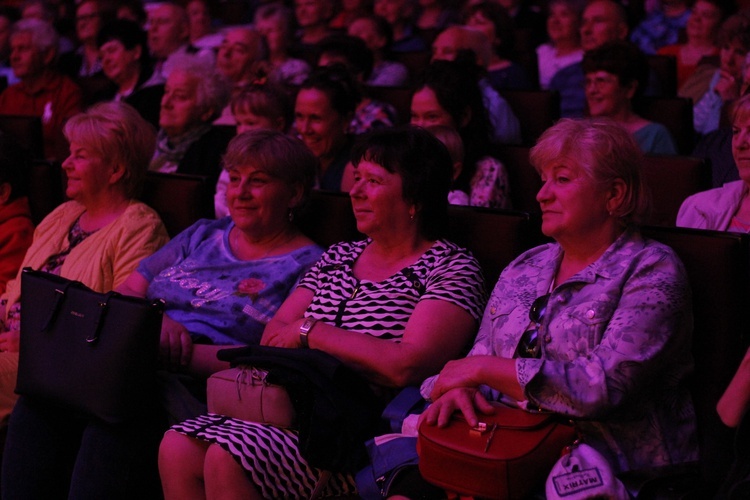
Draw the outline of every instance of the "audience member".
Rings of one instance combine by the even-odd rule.
[[[164,2],[157,5],[149,14],[148,44],[151,55],[155,62],[154,72],[148,84],[155,84],[164,83],[172,71],[187,64],[200,63],[209,68],[213,68],[215,64],[215,57],[213,51],[209,49],[199,49],[189,44],[189,19],[186,10],[177,3],[169,2]]]
[[[484,105],[489,115],[493,140],[499,143],[517,144],[521,142],[520,123],[507,102],[499,94],[492,86],[485,74],[491,60],[491,47],[487,38],[482,32],[462,26],[452,26],[439,34],[433,44],[433,53],[432,60],[459,61],[465,64],[474,65],[481,69],[482,75],[478,82]]]
[[[496,159],[489,155],[490,145],[489,121],[478,90],[476,80],[469,70],[454,62],[439,61],[434,63],[427,69],[423,84],[417,88],[412,97],[411,110],[411,124],[419,126],[445,125],[455,128],[462,138],[465,154],[461,171],[453,185],[453,189],[468,192],[470,205],[497,208],[511,208],[508,175],[504,165]]]
[[[720,48],[720,65],[718,69],[710,65],[704,70],[700,67],[680,90],[680,95],[692,98],[694,103],[694,128],[700,134],[706,134],[718,129],[722,120],[722,114],[726,105],[739,97],[742,83],[742,72],[746,55],[750,50],[750,12],[740,12],[729,17],[723,22],[718,35],[718,44]]]
[[[13,72],[10,63],[10,38],[12,26],[20,18],[20,14],[15,8],[6,6],[0,6],[0,77],[5,77],[7,85],[12,85],[20,81]]]
[[[684,31],[691,13],[689,2],[685,0],[661,0],[657,4],[658,8],[648,14],[646,18],[636,26],[631,34],[630,38],[645,54],[654,54],[662,47],[677,43],[682,32]]]
[[[294,0],[295,16],[299,30],[296,37],[300,50],[312,49],[322,40],[326,37],[331,34],[329,23],[333,16],[334,12],[334,4],[333,0]]]
[[[397,131],[387,130],[377,131],[355,149],[356,182],[350,193],[358,229],[369,238],[355,242],[344,242],[332,246],[282,305],[263,333],[262,345],[286,348],[307,347],[327,352],[362,374],[378,391],[371,398],[389,399],[396,388],[417,384],[460,353],[472,336],[483,302],[483,283],[478,265],[468,252],[439,237],[445,221],[451,168],[448,154],[440,142],[427,132],[414,128]],[[173,427],[165,436],[160,449],[160,471],[166,499],[190,498],[227,490],[242,498],[309,498],[322,472],[310,466],[299,454],[303,446],[296,431],[209,414]],[[356,494],[353,475],[334,471],[321,494],[326,497]],[[304,344],[299,333],[303,322],[313,322]],[[280,460],[267,460],[265,451],[271,446]]]
[[[281,4],[270,3],[259,7],[254,16],[255,29],[264,37],[268,50],[268,61],[270,68],[268,72],[268,80],[273,83],[291,86],[299,86],[307,77],[310,71],[310,67],[304,60],[291,57],[289,53],[289,48],[292,42],[292,12]]]
[[[545,23],[543,15],[540,13],[538,5],[536,3],[519,0],[494,0],[504,7],[512,19],[515,33],[520,37],[525,39],[524,48],[533,49],[545,40]],[[478,2],[470,0],[469,4]]]
[[[372,0],[342,0],[340,3],[340,8],[328,24],[330,29],[342,31],[346,31],[351,24],[357,19],[365,16],[372,15]]]
[[[363,40],[372,53],[374,62],[372,71],[366,83],[371,86],[390,86],[395,87],[408,85],[410,78],[409,70],[404,64],[388,59],[393,36],[390,25],[381,17],[373,15],[356,18],[348,27],[347,33],[351,36],[355,36]]]
[[[16,277],[27,250],[31,244],[34,230],[28,199],[28,177],[29,159],[27,153],[19,146],[14,138],[6,134],[0,134],[0,294],[5,292],[7,282]]]
[[[244,88],[232,98],[230,105],[231,112],[236,123],[237,135],[254,130],[271,130],[279,132],[288,132],[293,118],[293,111],[289,97],[284,90],[271,84],[260,85],[254,84]],[[214,200],[216,218],[221,218],[230,214],[226,202],[226,193],[230,182],[228,169],[223,168],[218,180]]]
[[[264,79],[264,71],[265,47],[262,36],[252,28],[238,27],[226,30],[217,54],[217,70],[232,87],[232,94],[234,95],[246,86]],[[236,123],[229,108],[225,107],[221,115],[214,123],[225,125],[232,125]]]
[[[624,41],[612,41],[585,53],[582,63],[585,79],[585,93],[590,116],[611,119],[631,134],[642,151],[646,153],[676,155],[677,151],[673,139],[664,125],[644,119],[633,111],[632,101],[642,92],[648,73],[648,66],[645,56],[634,44]]]
[[[423,37],[428,39],[429,33],[436,34],[448,27],[459,23],[459,13],[454,7],[450,6],[448,1],[444,0],[418,0],[418,8],[415,23],[416,27]]]
[[[147,14],[142,1],[140,0],[118,0],[118,3],[116,11],[116,17],[119,19],[124,19],[133,21],[137,23],[142,27],[144,27],[147,21]]]
[[[163,364],[174,376],[163,373],[163,378],[170,379],[168,399],[177,403],[167,405],[168,419],[173,423],[205,413],[205,380],[212,373],[230,366],[218,360],[216,354],[219,349],[232,345],[258,345],[264,328],[300,278],[320,257],[323,250],[301,233],[293,222],[294,215],[307,199],[315,176],[317,160],[298,139],[270,130],[255,130],[240,134],[231,141],[224,157],[224,168],[229,174],[225,203],[230,216],[214,220],[199,220],[153,255],[143,260],[135,271],[118,290],[123,293],[152,299],[161,298],[167,302],[162,328],[160,355]],[[190,286],[182,278],[190,275]]]
[[[436,137],[447,149],[453,165],[452,176],[453,184],[448,194],[448,200],[451,205],[461,205],[465,206],[470,205],[470,201],[469,194],[456,186],[456,182],[462,172],[465,153],[462,140],[460,135],[454,127],[446,125],[431,125],[424,128]]]
[[[59,70],[64,74],[74,79],[81,77],[101,76],[102,68],[97,40],[100,29],[113,18],[113,14],[102,0],[85,0],[77,4],[75,14],[76,35],[79,45],[77,49],[71,52],[61,55],[58,65]]]
[[[80,88],[69,78],[58,73],[53,67],[57,53],[57,34],[49,23],[35,19],[22,19],[13,26],[10,40],[11,48],[11,66],[15,74],[21,81],[9,87],[0,94],[0,114],[35,116],[41,118],[44,143],[44,157],[52,160],[65,158],[67,144],[62,133],[63,125],[67,119],[80,111],[82,98]]]
[[[189,34],[190,45],[198,49],[207,49],[216,50],[222,42],[224,37],[215,31],[212,21],[209,2],[206,0],[189,0],[186,5],[186,10],[189,21]]]
[[[467,9],[464,18],[464,24],[468,27],[481,31],[490,43],[492,49],[489,63],[487,67],[489,83],[496,89],[528,89],[532,87],[526,72],[522,66],[512,60],[514,52],[514,35],[512,22],[505,9],[498,4],[488,1],[472,5]]]
[[[536,47],[539,77],[539,84],[542,89],[549,88],[551,80],[558,71],[572,64],[580,62],[583,56],[583,52],[580,42],[580,35],[581,15],[583,8],[583,2],[579,0],[551,0],[547,6],[547,19],[546,24],[549,41]]]
[[[106,100],[113,100],[126,102],[135,108],[148,122],[157,127],[159,123],[159,105],[164,93],[164,84],[146,85],[152,74],[151,60],[147,48],[147,35],[137,22],[125,19],[118,19],[104,26],[96,40],[101,54],[103,74],[114,84],[101,99]]]
[[[658,49],[657,53],[661,55],[668,55],[676,58],[677,66],[677,76],[678,90],[684,84],[704,59],[718,56],[717,36],[721,22],[724,16],[724,11],[721,0],[697,0],[691,10],[685,29],[686,39],[684,43],[667,45]]]
[[[355,81],[359,88],[359,98],[349,130],[351,134],[357,135],[365,133],[377,128],[392,127],[397,123],[398,119],[396,110],[391,104],[371,98],[368,94],[363,84],[372,70],[373,58],[365,43],[359,38],[347,35],[332,35],[321,41],[318,47],[318,67],[341,65],[348,71]]]
[[[294,110],[294,128],[306,145],[320,161],[316,185],[319,189],[331,191],[341,191],[344,171],[350,160],[350,154],[353,138],[348,132],[360,96],[354,82],[345,71],[338,67],[316,69],[302,85],[297,95]]]
[[[59,206],[40,223],[34,234],[33,243],[25,255],[22,266],[53,273],[82,283],[98,292],[107,292],[124,282],[142,258],[152,253],[168,240],[166,231],[157,214],[151,208],[133,199],[140,188],[154,144],[154,130],[133,108],[122,103],[102,103],[72,118],[65,124],[65,134],[70,143],[70,156],[61,164],[67,178],[65,195],[71,200]],[[63,494],[58,489],[67,468],[57,453],[37,451],[34,444],[54,446],[64,434],[57,435],[49,442],[26,439],[19,434],[28,422],[19,414],[16,421],[19,427],[9,431],[9,445],[4,456],[13,456],[12,462],[4,461],[11,468],[3,470],[2,493],[3,498],[53,498]],[[0,344],[2,371],[0,378],[0,422],[7,417],[17,396],[13,393],[18,360],[18,347],[21,316],[21,271],[13,280],[8,282],[2,301],[5,306]],[[110,485],[106,479],[127,472],[112,469],[103,477],[88,478],[89,471],[81,471],[83,476],[92,480],[91,488],[107,488],[92,496],[102,498],[111,496],[103,492],[121,486],[113,479]],[[46,493],[31,494],[34,488],[52,488]],[[88,488],[85,480],[70,490],[76,493],[78,487]],[[60,417],[60,422],[67,420],[57,408],[53,413]],[[36,467],[52,467],[42,473]],[[32,428],[32,434],[43,430]]]
[[[73,51],[75,46],[68,33],[60,34],[60,11],[65,9],[68,4],[63,2],[55,4],[47,0],[23,0],[20,7],[21,19],[37,19],[51,24],[55,29],[58,34],[57,54],[64,54]]]
[[[686,381],[694,366],[689,345],[692,331],[690,289],[683,265],[671,248],[640,236],[637,225],[648,201],[640,175],[641,154],[632,138],[616,124],[583,120],[562,120],[545,132],[530,153],[531,164],[540,172],[544,183],[537,196],[542,210],[542,232],[555,241],[524,252],[503,271],[490,299],[477,336],[468,358],[448,362],[439,375],[429,379],[421,386],[422,395],[434,402],[422,415],[423,425],[446,426],[456,411],[472,426],[477,424],[479,414],[493,411],[488,401],[500,400],[530,411],[543,410],[571,417],[580,438],[602,455],[617,476],[628,473],[638,481],[638,473],[645,470],[657,477],[675,473],[675,467],[690,467],[699,458],[695,414]]]
[[[229,99],[229,89],[221,77],[201,63],[176,69],[168,77],[161,102],[159,124],[160,128],[157,135],[156,150],[149,167],[150,170],[170,173],[183,173],[207,176],[215,185],[221,170],[221,157],[235,132],[228,127],[213,127],[212,123],[220,114]]]
[[[746,95],[737,102],[733,112],[732,123],[731,149],[740,180],[729,182],[720,187],[690,196],[685,200],[680,208],[677,218],[677,226],[724,231],[741,232],[745,233],[750,232],[750,198],[748,194],[750,182],[750,96]]]
[[[628,32],[627,15],[625,9],[618,3],[613,0],[594,0],[585,7],[582,15],[581,30],[581,48],[585,51],[592,50],[610,41],[618,40],[622,41],[627,39]],[[561,100],[561,116],[566,117],[578,117],[583,116],[585,108],[584,76],[581,63],[574,63],[557,71],[550,81],[549,89],[559,91]]]
[[[414,21],[418,0],[374,0],[374,14],[381,17],[387,21],[391,28],[393,39],[390,48],[393,53],[429,51],[429,45],[416,32]]]

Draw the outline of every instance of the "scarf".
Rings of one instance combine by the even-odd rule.
[[[175,167],[169,171],[176,171],[178,165],[191,145],[198,140],[211,129],[211,123],[203,123],[191,129],[184,134],[175,138],[169,138],[164,130],[160,129],[157,135],[156,142],[156,150],[149,166],[149,170],[156,171],[163,171],[167,170],[165,166],[172,165]]]

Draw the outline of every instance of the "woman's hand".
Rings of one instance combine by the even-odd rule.
[[[18,352],[19,350],[20,332],[17,330],[11,330],[0,334],[0,351],[5,352]]]
[[[462,387],[466,388],[477,387],[483,382],[479,380],[478,374],[482,364],[486,362],[488,358],[495,358],[486,356],[473,356],[450,361],[442,368],[429,398],[435,401],[445,393],[452,389]]]
[[[494,408],[476,388],[463,387],[452,389],[444,394],[431,405],[427,408],[420,418],[420,423],[423,421],[429,425],[437,425],[440,427],[444,427],[448,425],[454,412],[459,410],[471,427],[478,425],[477,410],[486,415],[494,413]]]
[[[166,313],[163,317],[160,339],[160,357],[163,364],[169,369],[175,371],[188,365],[192,357],[193,343],[189,333],[183,325],[173,320]]]
[[[738,98],[741,81],[728,72],[721,69],[719,79],[714,88],[715,92],[719,95],[724,102],[730,101]]]
[[[263,333],[260,344],[267,346],[287,348],[296,348],[301,347],[300,336],[300,328],[305,319],[304,317],[287,324],[279,325],[275,328],[266,328]]]

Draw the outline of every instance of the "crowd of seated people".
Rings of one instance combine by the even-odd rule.
[[[750,176],[745,170],[750,157],[750,20],[749,12],[714,0],[646,2],[649,12],[616,0],[273,0],[241,3],[198,0],[53,2],[28,0],[0,9],[0,73],[8,87],[0,92],[0,119],[12,115],[38,120],[43,148],[31,151],[12,129],[0,131],[0,430],[8,429],[0,484],[3,498],[48,498],[66,494],[118,499],[133,493],[130,473],[147,464],[155,474],[157,456],[166,498],[209,498],[226,488],[243,498],[310,497],[321,473],[302,459],[296,432],[206,414],[206,377],[228,366],[216,353],[227,346],[258,345],[320,349],[365,377],[379,402],[386,403],[401,387],[422,385],[422,396],[433,403],[423,419],[441,426],[459,409],[471,423],[497,394],[571,417],[617,473],[689,464],[697,459],[696,422],[686,389],[690,360],[689,292],[681,264],[672,250],[639,235],[647,198],[639,170],[643,154],[676,156],[678,141],[658,118],[634,111],[644,95],[657,99],[678,95],[692,99],[696,152],[715,163],[716,189],[686,196],[674,226],[750,234]],[[81,281],[94,289],[168,300],[160,347],[160,410],[115,430],[14,393],[20,334],[20,269],[26,265]],[[506,147],[529,147],[529,160],[543,181],[538,196],[541,234],[554,241],[518,257],[496,283],[484,283],[479,263],[464,249],[444,238],[449,205],[467,205],[499,211],[513,209],[518,166],[502,153]],[[213,189],[215,217],[199,221],[171,240],[156,211],[136,200],[148,174],[201,176]],[[296,225],[312,190],[349,194],[360,240],[322,248]],[[34,192],[27,173],[34,161],[49,163],[64,172],[63,202],[34,229],[28,207]],[[522,102],[504,97],[515,91],[558,93],[560,106],[551,115],[565,118],[538,137],[521,137],[522,125],[531,119]],[[727,425],[738,426],[750,398],[750,377],[741,368],[718,408]],[[547,316],[533,321],[550,329],[552,340],[533,345],[522,337],[536,296],[543,300]],[[413,470],[391,491],[395,496],[437,495]],[[678,88],[667,88],[648,58],[655,53],[674,57]],[[335,471],[325,488],[330,495],[357,494],[352,471]],[[585,343],[576,315],[595,292],[599,314]],[[88,464],[108,445],[115,476],[98,476]],[[288,465],[269,465],[263,454],[267,441],[279,447]],[[52,435],[68,431],[70,436],[45,456]],[[340,317],[355,297],[363,316]],[[299,325],[312,318],[315,328],[301,342]],[[190,273],[199,285],[190,289],[174,277]],[[635,313],[646,325],[636,332],[625,318]],[[70,463],[55,472],[55,456],[66,456]],[[201,300],[209,287],[221,300]],[[660,384],[643,389],[658,370]],[[587,392],[574,381],[589,377]],[[604,274],[616,280],[598,288]],[[49,474],[43,485],[32,479]],[[627,350],[616,346],[626,336]]]

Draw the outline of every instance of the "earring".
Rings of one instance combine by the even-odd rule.
[[[289,208],[288,211],[288,220],[290,223],[293,222],[294,218],[294,214],[292,208]]]
[[[410,221],[414,221],[414,217],[415,218],[414,214],[410,214]]]

